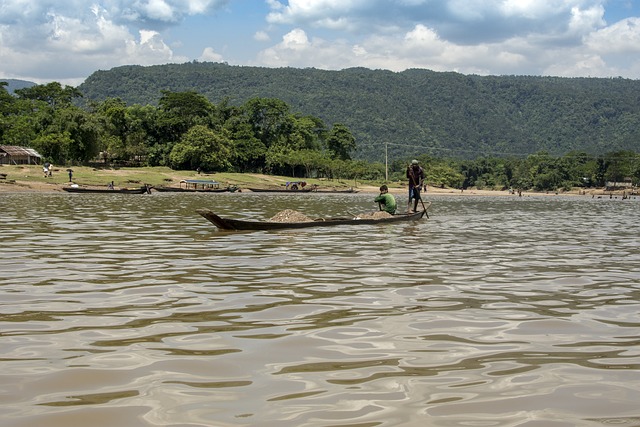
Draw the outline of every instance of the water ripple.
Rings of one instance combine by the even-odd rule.
[[[199,207],[214,207],[223,214],[241,218],[268,218],[284,208],[297,209],[314,216],[345,215],[374,209],[371,194],[264,196],[232,193],[213,195],[156,194],[140,196],[46,194],[42,195],[2,194],[0,198],[3,256],[0,260],[0,386],[5,391],[0,406],[0,422],[7,427],[40,425],[55,426],[134,426],[411,426],[638,425],[640,393],[640,323],[637,319],[640,297],[638,202],[574,197],[435,197],[430,220],[412,224],[240,233],[219,232],[194,212]]]

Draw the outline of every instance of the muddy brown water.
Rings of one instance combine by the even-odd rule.
[[[320,195],[210,194],[92,195],[0,193],[0,425],[4,427],[201,426],[563,426],[640,425],[640,200],[594,199],[587,197],[505,197],[435,196],[428,221],[372,226],[234,233],[218,231],[194,211],[202,207],[240,219],[267,219],[284,209],[295,209],[311,216],[344,215],[374,210],[373,194]]]

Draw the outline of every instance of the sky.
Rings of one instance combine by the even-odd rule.
[[[520,75],[576,77],[620,77],[640,80],[640,0],[92,0],[0,0],[0,79],[20,79],[42,84],[55,81],[76,87],[94,72],[124,65],[151,65],[192,62],[224,62],[230,65],[307,68],[338,70],[354,67],[400,71],[415,68],[483,75]]]

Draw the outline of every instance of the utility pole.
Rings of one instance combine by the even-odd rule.
[[[388,182],[388,155],[387,146],[388,144],[386,140],[385,143],[385,182]]]

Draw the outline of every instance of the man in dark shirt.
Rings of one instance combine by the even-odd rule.
[[[420,191],[424,183],[425,177],[424,169],[419,166],[418,160],[412,160],[411,165],[407,167],[406,177],[408,178],[409,182],[409,190],[408,209],[408,213],[415,212],[417,211],[418,200],[421,200]],[[411,209],[411,205],[412,199],[414,200],[413,211]]]

